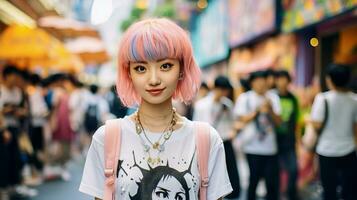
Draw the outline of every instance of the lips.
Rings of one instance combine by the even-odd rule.
[[[147,92],[154,96],[158,96],[159,95],[163,92],[165,88],[161,88],[163,89],[154,89],[146,90]]]

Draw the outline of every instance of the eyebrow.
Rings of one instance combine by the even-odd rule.
[[[148,62],[146,61],[135,61],[131,63],[140,64],[148,64]]]

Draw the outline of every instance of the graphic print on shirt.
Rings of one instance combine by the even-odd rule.
[[[135,157],[135,153],[133,151],[134,165],[128,168],[131,170],[135,170],[139,169],[141,176],[140,180],[134,182],[137,184],[138,188],[135,194],[129,194],[129,198],[132,200],[189,200],[190,196],[189,194],[191,189],[185,178],[186,174],[192,177],[193,187],[198,187],[197,180],[192,174],[191,170],[194,154],[193,155],[187,169],[181,172],[174,168],[170,167],[169,161],[166,162],[166,165],[162,165],[152,168],[148,165],[149,169],[144,169],[143,167],[139,166]],[[123,162],[121,159],[119,162],[119,171],[123,172],[124,175],[129,176],[129,175],[123,167]],[[123,175],[120,177],[123,178]],[[133,178],[130,179],[133,180]]]

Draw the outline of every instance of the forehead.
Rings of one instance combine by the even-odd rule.
[[[260,76],[259,77],[255,77],[252,81],[254,82],[255,81],[265,81],[266,79],[266,77]]]

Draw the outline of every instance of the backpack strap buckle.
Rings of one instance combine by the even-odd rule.
[[[104,171],[105,176],[108,177],[113,176],[114,172],[113,168],[106,168]]]
[[[201,180],[201,186],[204,187],[208,187],[209,183],[209,178],[207,177],[203,178]]]

